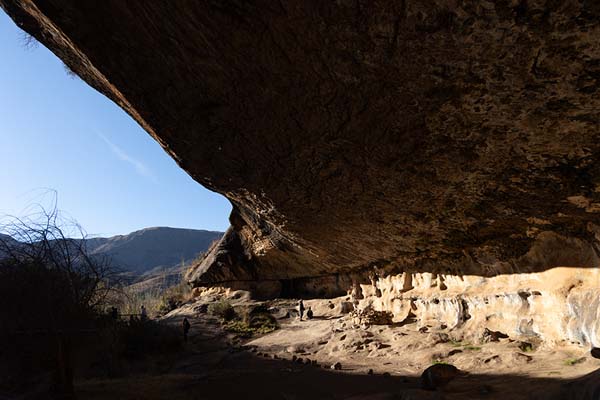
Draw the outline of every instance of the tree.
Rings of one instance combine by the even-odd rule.
[[[74,353],[96,329],[101,309],[110,290],[110,279],[115,275],[108,260],[90,256],[86,247],[85,234],[79,225],[61,217],[55,202],[49,211],[40,206],[40,211],[25,218],[11,217],[0,226],[0,231],[9,235],[0,235],[0,297],[4,302],[4,306],[0,307],[0,342],[8,345],[1,352],[7,363],[9,375],[13,377],[9,383],[16,390],[31,386],[27,378],[48,375],[51,383],[51,397],[59,399],[74,398],[73,383]]]

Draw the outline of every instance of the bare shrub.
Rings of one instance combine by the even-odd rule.
[[[45,374],[51,376],[51,397],[62,398],[73,398],[74,355],[96,331],[98,318],[111,287],[113,272],[108,261],[91,257],[86,250],[83,230],[75,223],[61,217],[55,203],[49,211],[41,207],[39,211],[25,218],[9,217],[0,226],[0,231],[9,235],[0,237],[0,298],[9,303],[9,307],[0,307],[0,319],[2,326],[0,333],[0,342],[5,346],[2,350],[10,366],[0,384],[17,391],[30,389],[33,385],[30,380]]]
[[[208,309],[209,313],[220,318],[221,320],[226,321],[230,321],[236,318],[237,315],[231,303],[225,300],[221,300],[216,302],[209,305]]]

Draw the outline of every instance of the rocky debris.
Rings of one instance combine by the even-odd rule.
[[[373,369],[370,369],[367,371],[367,375],[373,375],[374,373]]]
[[[600,359],[600,348],[594,347],[593,347],[590,352],[590,355],[594,358]]]
[[[342,364],[339,362],[337,362],[333,364],[330,367],[330,369],[335,370],[341,370],[342,368]]]
[[[450,351],[449,350],[447,357],[453,356],[454,355],[459,354],[463,352],[463,350],[459,349],[455,349]]]
[[[297,354],[304,353],[305,349],[301,346],[288,346],[285,350],[289,353],[295,353]]]
[[[354,310],[351,314],[353,321],[356,325],[366,326],[379,325],[391,325],[393,322],[393,314],[388,311],[377,311],[370,307],[364,307],[366,308]]]
[[[452,380],[461,375],[461,371],[453,365],[447,364],[434,364],[426,369],[422,374],[420,380],[422,388],[426,390],[437,390],[442,388],[449,384]]]
[[[194,312],[198,313],[199,314],[204,314],[208,312],[208,304],[201,304],[195,307],[194,308]]]
[[[497,331],[492,331],[487,328],[485,328],[482,337],[482,342],[486,343],[491,342],[497,342],[501,339],[505,339],[509,337],[509,336],[501,332]]]
[[[532,344],[533,343],[520,341],[519,343],[518,341],[518,347],[520,350],[526,352],[535,350],[534,349],[534,345]]]
[[[340,314],[347,314],[352,312],[355,308],[353,303],[345,301],[340,303]]]
[[[277,307],[272,307],[268,308],[268,311],[275,319],[280,320],[287,319],[291,317],[291,314],[290,309]]]
[[[493,355],[493,356],[488,358],[484,360],[484,363],[488,364],[489,363],[495,364],[499,364],[502,360],[500,356],[498,355]]]
[[[516,352],[514,353],[512,353],[512,358],[513,362],[520,363],[528,363],[532,361],[533,361],[533,357],[522,353]]]
[[[434,345],[442,343],[447,343],[451,341],[451,339],[449,335],[445,333],[442,333],[438,332],[436,333],[432,333],[429,337],[433,344]]]

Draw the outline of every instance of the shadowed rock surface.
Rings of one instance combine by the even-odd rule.
[[[319,291],[340,293],[356,282],[375,283],[374,270],[396,275],[406,271],[492,277],[499,274],[533,272],[559,267],[597,268],[600,231],[600,176],[598,128],[600,117],[600,6],[589,0],[424,1],[220,1],[73,2],[62,0],[0,0],[0,4],[19,25],[55,52],[73,71],[132,115],[195,180],[232,201],[231,229],[189,278],[198,285],[230,284],[263,287],[265,293]]]

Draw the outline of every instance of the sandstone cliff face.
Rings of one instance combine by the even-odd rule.
[[[556,267],[597,268],[600,230],[600,141],[600,6],[591,0],[406,1],[214,1],[74,2],[62,0],[0,0],[0,4],[16,22],[55,52],[75,72],[130,113],[196,181],[228,197],[233,205],[232,228],[190,277],[198,285],[228,284],[252,287],[267,294],[321,292],[334,294],[371,280],[377,269],[394,276],[404,273],[490,277],[504,274],[541,272]]]

